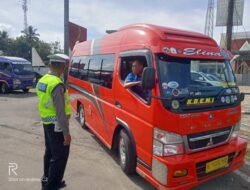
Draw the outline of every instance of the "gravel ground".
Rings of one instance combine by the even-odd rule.
[[[0,190],[19,190],[40,189],[40,178],[42,174],[42,168],[44,148],[44,138],[41,123],[37,111],[37,97],[33,91],[27,94],[17,92],[7,95],[0,95],[0,176]],[[83,130],[79,125],[76,119],[73,116],[70,121],[72,140],[71,151],[64,179],[68,182],[65,190],[77,190],[81,189],[88,190],[154,190],[156,189],[141,177],[137,175],[130,177],[126,176],[121,170],[115,154],[110,151],[88,130]],[[226,175],[220,176],[201,185],[191,190],[245,190],[249,189],[250,183],[250,166],[245,164],[241,169]],[[12,162],[18,164],[17,176],[12,173],[8,173],[8,168]],[[21,179],[34,179],[34,181],[10,181],[11,177]]]

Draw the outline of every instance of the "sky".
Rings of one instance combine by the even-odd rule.
[[[117,29],[128,24],[139,23],[147,23],[188,30],[204,33],[205,19],[208,0],[69,0],[70,4],[70,8],[69,17],[70,21],[80,25],[88,29],[88,39],[98,38],[104,35],[107,29]],[[63,39],[64,23],[63,18],[64,4],[64,0],[27,0],[28,4],[28,24],[36,28],[39,34],[41,39],[47,42],[60,41],[63,48]],[[6,30],[11,37],[19,36],[24,27],[23,20],[22,0],[0,0],[0,30]],[[250,31],[250,0],[245,0],[245,3],[243,19],[243,26],[234,27],[234,31]],[[214,38],[219,43],[221,33],[226,31],[226,27],[214,27]],[[214,18],[216,18],[216,9]],[[215,1],[215,8],[216,6],[216,0]]]

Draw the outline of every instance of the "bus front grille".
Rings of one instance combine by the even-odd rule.
[[[228,141],[229,138],[231,133],[232,127],[225,127],[227,128],[223,128],[215,130],[199,133],[195,134],[187,135],[187,146],[189,151],[188,152],[200,151],[201,150],[207,149],[224,144]]]

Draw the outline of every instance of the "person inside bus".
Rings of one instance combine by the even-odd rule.
[[[144,99],[145,99],[146,101],[147,97],[146,93],[147,94],[144,89],[143,89],[141,85],[142,83],[142,74],[144,66],[144,63],[140,60],[137,59],[133,61],[132,66],[132,72],[129,73],[126,78],[124,84],[124,88],[128,89],[129,88],[134,92]]]
[[[124,88],[130,88],[134,86],[141,85],[143,68],[143,63],[139,60],[135,60],[134,62],[133,60],[132,67],[132,72],[130,72],[127,76],[125,80]]]

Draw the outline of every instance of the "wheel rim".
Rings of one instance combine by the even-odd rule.
[[[80,106],[79,115],[81,125],[83,125],[85,121],[83,108],[81,107]]]
[[[126,157],[125,150],[126,152],[125,147],[125,143],[123,138],[121,138],[120,141],[119,145],[120,159],[122,164],[125,165],[126,159]]]

